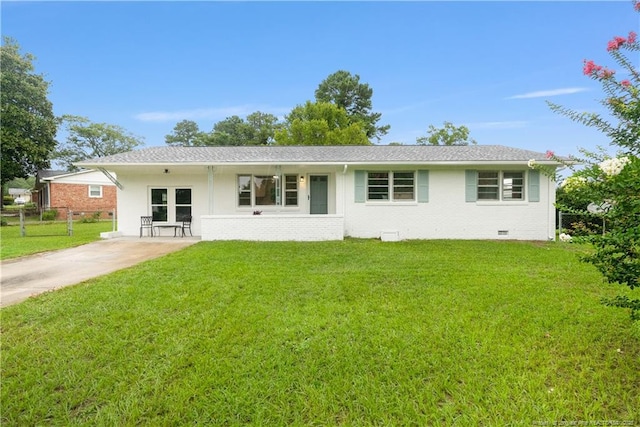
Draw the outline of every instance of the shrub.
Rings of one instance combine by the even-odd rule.
[[[4,195],[6,196],[3,196],[3,205],[12,205],[14,204],[14,200],[12,196],[8,195]]]
[[[54,209],[50,209],[52,210],[49,210],[42,212],[42,220],[45,221],[51,221],[56,219],[58,214],[58,211]]]
[[[101,217],[102,213],[101,211],[97,211],[95,212],[89,216],[82,214],[82,216],[80,220],[81,223],[94,223],[99,222],[99,221]]]

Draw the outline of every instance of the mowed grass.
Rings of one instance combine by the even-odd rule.
[[[597,271],[577,260],[577,246],[555,243],[453,241],[414,241],[387,243],[374,240],[347,240],[343,242],[293,243],[203,242],[174,254],[76,286],[36,297],[2,310],[2,425],[398,425],[525,425],[570,422],[640,422],[640,344],[638,330],[625,311],[602,306],[599,299],[625,292],[621,286],[603,284]]]
[[[68,236],[67,222],[51,222],[47,223],[27,222],[25,227],[26,235],[21,237],[20,225],[12,225],[0,227],[0,259],[9,259],[41,252],[72,247],[99,240],[101,232],[111,231],[113,226],[111,221],[102,221],[94,223],[84,223],[74,220],[73,227],[73,236]]]

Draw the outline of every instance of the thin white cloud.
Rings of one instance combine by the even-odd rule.
[[[259,107],[250,105],[243,105],[220,108],[210,108],[172,111],[156,111],[139,113],[134,116],[134,119],[145,122],[158,122],[207,119],[212,120],[222,120],[228,117],[235,115],[243,117],[256,111],[260,111],[278,116],[289,109],[277,108],[272,108],[264,106]]]
[[[525,121],[496,121],[492,122],[484,122],[470,123],[465,125],[471,129],[494,129],[492,130],[501,129],[507,129],[522,128],[527,126],[529,122]]]
[[[590,90],[588,88],[580,87],[572,87],[568,88],[564,88],[548,90],[538,91],[521,94],[508,97],[505,99],[525,99],[532,98],[549,97],[561,95],[572,94],[586,91]]]

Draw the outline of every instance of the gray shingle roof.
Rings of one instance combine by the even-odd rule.
[[[440,163],[453,162],[457,163],[472,162],[526,162],[531,159],[543,162],[548,162],[546,154],[522,149],[495,145],[474,145],[470,146],[286,146],[200,147],[152,147],[80,162],[76,164],[85,167],[97,167],[113,165],[176,164],[203,164],[280,163],[343,163],[347,164],[378,163]]]

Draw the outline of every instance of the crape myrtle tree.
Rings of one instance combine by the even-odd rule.
[[[608,138],[612,147],[617,153],[613,156],[604,155],[604,150],[597,153],[580,150],[584,158],[577,161],[585,166],[561,183],[561,188],[575,200],[588,200],[600,207],[599,214],[605,219],[606,227],[604,234],[593,235],[582,239],[591,242],[594,250],[583,259],[594,265],[608,282],[622,284],[633,290],[640,287],[640,73],[624,53],[640,51],[636,33],[631,32],[626,36],[616,36],[608,43],[607,50],[617,66],[614,70],[585,59],[583,73],[601,84],[606,97],[601,102],[608,110],[610,119],[594,113],[582,113],[549,103],[553,110],[587,126],[594,127],[603,132]],[[621,295],[614,298],[603,300],[605,304],[629,309],[633,320],[640,320],[640,299]],[[633,4],[636,12],[640,12],[640,2],[636,0]],[[577,209],[559,204],[558,208],[562,210]],[[571,236],[561,235],[562,240],[570,240]]]
[[[445,121],[442,128],[437,128],[430,124],[426,136],[416,138],[416,143],[419,145],[435,145],[458,146],[474,145],[478,143],[474,139],[469,137],[469,129],[465,126],[456,126],[449,122]]]
[[[143,138],[132,134],[119,126],[103,123],[92,123],[88,118],[70,115],[61,116],[61,122],[65,125],[67,133],[67,140],[59,143],[53,155],[55,161],[62,164],[68,171],[74,171],[78,169],[73,163],[84,160],[130,151],[137,147],[144,145]]]
[[[0,115],[1,163],[1,180],[2,185],[15,178],[25,178],[36,173],[38,169],[50,167],[50,156],[56,145],[57,122],[53,112],[52,103],[47,99],[49,84],[41,75],[34,73],[33,62],[35,58],[30,54],[22,55],[16,41],[5,36],[0,47],[1,56],[0,61],[0,97],[1,111]]]
[[[352,75],[349,71],[340,70],[328,76],[328,77],[320,83],[315,93],[316,102],[321,103],[331,103],[345,110],[351,123],[360,123],[366,135],[370,140],[374,138],[379,141],[381,137],[387,134],[390,127],[389,125],[380,126],[377,124],[382,114],[372,112],[372,101],[373,91],[368,84],[360,82],[360,75]]]

